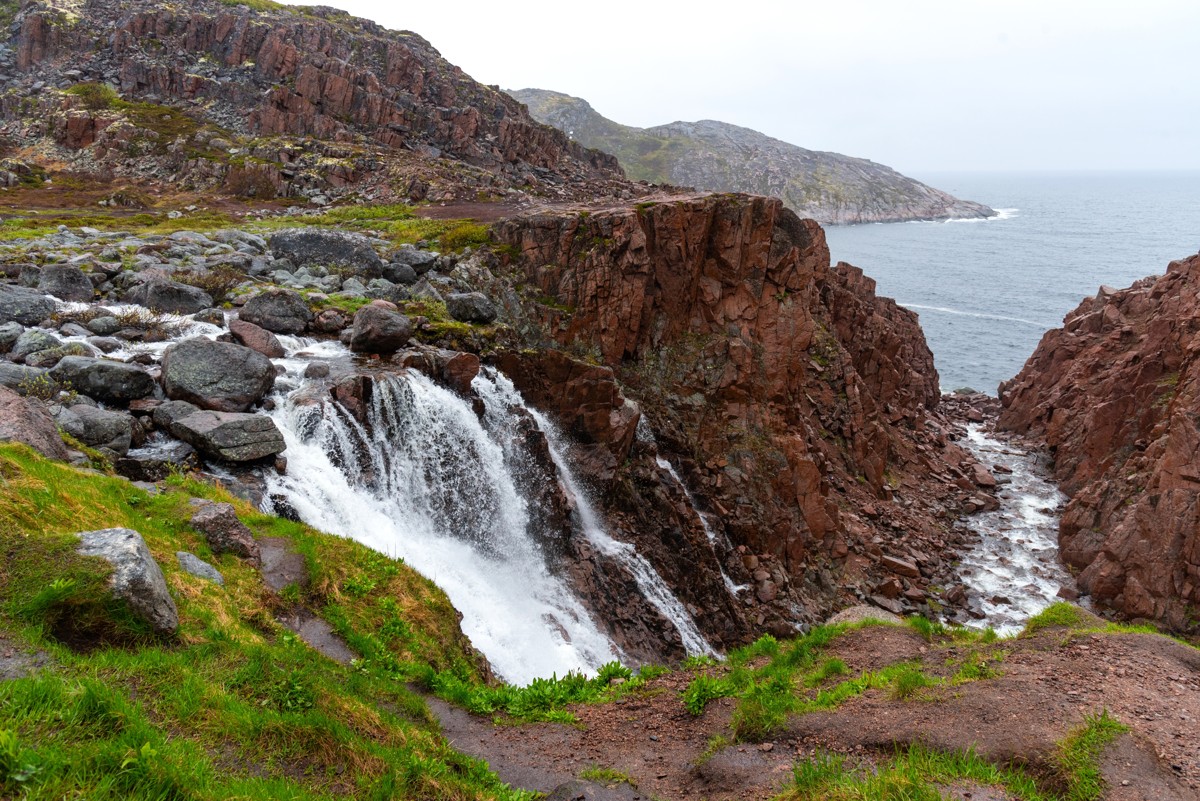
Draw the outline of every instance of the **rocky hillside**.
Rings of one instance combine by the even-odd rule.
[[[69,173],[77,189],[114,180],[203,189],[219,188],[249,198],[336,196],[351,190],[376,198],[432,199],[501,197],[516,189],[551,197],[630,191],[613,157],[582,148],[554,129],[537,123],[509,96],[472,80],[414,32],[395,32],[327,7],[290,7],[267,2],[248,5],[202,0],[182,6],[144,0],[27,0],[5,4],[3,41],[0,45],[0,135],[13,162],[5,167],[13,186],[41,181],[47,170]]]
[[[1129,617],[1161,620],[1177,630],[1197,630],[1200,587],[1200,432],[1195,415],[1200,391],[1200,255],[1169,264],[1165,275],[1146,278],[1121,291],[1105,287],[1064,318],[1064,327],[1048,332],[1019,375],[1001,386],[1002,426],[1043,439],[1053,452],[1056,473],[1071,499],[1061,522],[1062,559],[1079,570],[1079,587],[1096,601]]]
[[[533,118],[560,129],[585,146],[614,154],[631,178],[714,191],[742,192],[778,197],[798,215],[833,224],[989,217],[995,212],[981,204],[958,199],[873,162],[836,153],[807,150],[745,128],[718,121],[676,122],[645,129],[622,125],[600,115],[583,99],[541,89],[525,89],[509,93],[527,106]]]

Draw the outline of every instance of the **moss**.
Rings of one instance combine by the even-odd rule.
[[[439,240],[443,250],[454,252],[460,251],[467,247],[486,245],[491,241],[491,232],[489,226],[476,223],[467,222],[458,224],[442,233]]]

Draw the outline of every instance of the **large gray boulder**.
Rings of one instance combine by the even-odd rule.
[[[49,458],[64,461],[68,460],[68,454],[55,422],[46,408],[40,403],[20,396],[16,392],[5,387],[0,387],[0,441],[11,441],[23,443]]]
[[[151,279],[135,286],[124,295],[125,302],[137,304],[159,312],[166,312],[178,314],[193,314],[213,306],[213,299],[209,294],[196,287],[164,279]]]
[[[54,311],[57,304],[43,293],[23,287],[0,285],[0,323],[16,322],[26,326],[35,325],[48,318]]]
[[[24,331],[14,343],[9,355],[12,360],[17,361],[23,360],[28,356],[37,352],[59,347],[63,344],[59,338],[43,330],[34,328]]]
[[[284,452],[286,445],[281,434],[271,418],[261,415],[231,412],[201,411],[171,422],[168,429],[172,435],[190,444],[207,456],[232,462],[247,462],[266,458]]]
[[[23,395],[27,394],[24,388],[39,378],[46,375],[47,370],[0,361],[0,386],[9,388]]]
[[[390,354],[406,346],[412,332],[411,322],[408,317],[386,307],[370,304],[359,309],[355,314],[350,335],[350,346],[352,351],[364,353]]]
[[[90,302],[94,296],[94,288],[92,283],[84,272],[76,266],[64,264],[55,264],[44,267],[41,271],[37,287],[38,291],[56,297],[63,301]]]
[[[60,427],[74,438],[87,445],[100,449],[105,449],[118,456],[123,456],[128,452],[132,441],[132,419],[128,414],[96,408],[85,404],[79,404],[61,409],[55,417]]]
[[[487,324],[493,322],[497,316],[497,311],[494,304],[484,294],[477,292],[449,294],[446,298],[447,310],[452,318],[460,322]]]
[[[209,340],[201,337],[183,341],[167,349],[163,357],[161,378],[165,393],[170,399],[187,401],[203,409],[231,412],[244,412],[264,397],[273,388],[276,377],[274,367],[267,357],[243,345]]]
[[[77,392],[99,401],[111,403],[124,403],[152,395],[157,385],[153,377],[139,366],[110,360],[76,356],[67,356],[57,363],[49,372],[50,377],[61,383],[68,384]]]
[[[293,335],[302,334],[313,318],[313,314],[300,294],[293,290],[267,290],[251,299],[239,311],[239,318],[272,332]]]
[[[80,544],[76,549],[82,555],[103,558],[113,566],[114,571],[109,585],[114,596],[127,604],[131,611],[151,626],[152,630],[159,636],[171,636],[178,628],[178,613],[159,566],[151,554],[142,536],[135,530],[124,528],[113,528],[79,533]]]
[[[314,228],[285,229],[273,235],[270,241],[270,247],[276,258],[286,258],[298,267],[313,265],[346,267],[358,272],[378,273],[383,263],[368,238],[363,235],[342,231]]]

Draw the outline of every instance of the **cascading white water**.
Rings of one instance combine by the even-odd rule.
[[[1000,509],[971,516],[967,524],[979,535],[979,543],[961,557],[962,581],[985,616],[979,625],[990,625],[1002,634],[1017,633],[1028,619],[1056,601],[1059,589],[1070,584],[1072,579],[1059,560],[1057,544],[1058,518],[1057,507],[1066,500],[1032,454],[988,436],[978,424],[970,424],[965,445],[982,463],[1002,466],[1010,471],[1007,482],[1000,489]]]
[[[526,505],[506,467],[503,447],[490,436],[465,400],[414,371],[377,380],[364,427],[332,401],[307,405],[288,395],[272,415],[286,439],[288,475],[267,477],[269,492],[281,494],[306,522],[402,559],[439,585],[463,615],[462,629],[504,680],[517,683],[569,671],[590,672],[619,655],[611,642],[599,629],[568,587],[549,572],[542,554],[530,531]],[[289,369],[304,362],[287,360]]]
[[[731,578],[726,571],[719,552],[717,536],[708,521],[707,517],[698,507],[694,498],[671,463],[662,457],[657,457],[656,461],[659,467],[665,470],[687,499],[692,510],[700,523],[709,543],[720,570],[725,585],[730,595],[737,597],[742,592],[749,589],[748,585],[737,585]],[[724,544],[728,547],[728,541]]]
[[[572,497],[584,535],[599,552],[615,560],[629,571],[644,596],[677,630],[688,654],[716,655],[715,651],[700,632],[691,615],[654,568],[632,545],[613,539],[604,529],[595,511],[565,458],[565,447],[557,427],[537,410],[528,406],[507,377],[487,368],[475,380],[473,387],[484,402],[490,415],[505,415],[510,407],[523,408],[531,415],[544,435],[564,490]]]

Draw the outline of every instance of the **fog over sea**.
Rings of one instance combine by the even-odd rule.
[[[966,386],[995,395],[999,382],[1016,375],[1047,329],[1060,326],[1063,316],[1105,284],[1122,289],[1143,276],[1163,273],[1169,262],[1200,251],[1200,172],[1116,172],[1108,173],[924,173],[916,178],[960,198],[983,202],[1001,213],[991,220],[828,226],[826,230],[833,261],[846,261],[860,267],[878,282],[878,294],[891,297],[918,313],[937,366],[944,392]]]

